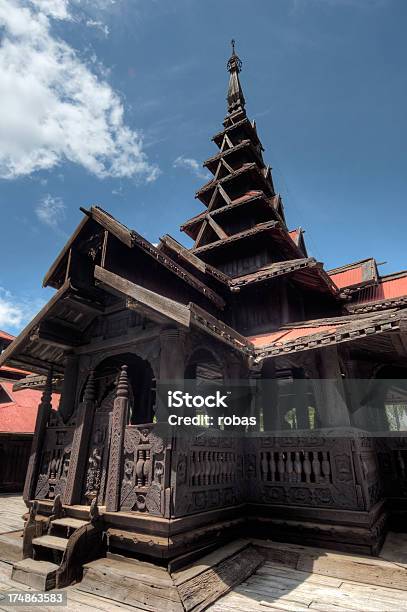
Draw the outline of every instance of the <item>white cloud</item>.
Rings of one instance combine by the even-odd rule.
[[[7,291],[4,288],[0,287],[0,327],[6,331],[11,328],[19,327],[21,325],[24,318],[24,307],[19,303],[14,301],[13,296]]]
[[[109,35],[109,27],[105,24],[98,20],[89,19],[85,22],[88,27],[92,27],[100,31],[106,37],[110,36]]]
[[[23,326],[27,324],[44,305],[44,300],[32,296],[22,295],[18,297],[0,285],[0,329],[14,333],[19,333]]]
[[[56,230],[59,230],[59,225],[65,218],[65,211],[66,207],[60,197],[53,197],[48,193],[39,203],[35,210],[36,215],[41,222]]]
[[[159,170],[149,163],[144,151],[141,134],[125,125],[123,103],[118,95],[103,78],[98,77],[68,44],[54,35],[51,28],[53,19],[70,19],[69,0],[0,0],[0,27],[3,31],[0,49],[0,97],[1,101],[0,126],[0,178],[14,178],[32,173],[38,170],[51,169],[67,160],[83,167],[98,177],[141,177],[148,181],[155,180]]]
[[[186,169],[192,173],[199,178],[206,180],[210,179],[210,174],[203,169],[201,165],[198,161],[192,158],[188,158],[183,156],[179,156],[174,160],[173,165],[174,168],[182,168]]]

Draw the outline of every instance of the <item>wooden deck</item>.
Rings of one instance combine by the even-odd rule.
[[[393,563],[399,574],[394,580],[391,576],[388,582],[402,588],[390,588],[386,586],[379,586],[373,577],[369,584],[365,577],[373,574],[361,575],[364,570],[361,558],[348,555],[333,554],[321,550],[321,558],[331,559],[324,569],[318,568],[319,573],[312,573],[295,569],[274,561],[268,560],[246,581],[235,588],[207,609],[211,612],[265,612],[272,610],[298,611],[313,610],[324,612],[399,612],[407,611],[407,536],[398,534],[390,534],[384,549],[382,557]],[[68,610],[75,612],[96,611],[117,612],[125,610],[137,611],[139,608],[81,591],[75,586],[71,586],[66,589],[68,596]],[[18,495],[0,495],[0,533],[23,528],[21,516],[27,509]],[[0,561],[0,592],[11,590],[28,591],[32,588],[10,580],[11,565]],[[356,565],[353,577],[361,581],[356,581],[340,576],[344,573],[343,568],[347,563]],[[4,606],[0,603],[0,611],[14,612],[15,608]],[[41,612],[53,612],[55,607],[41,606]],[[31,612],[32,607],[19,606],[20,612]]]
[[[323,612],[350,612],[355,611],[371,612],[407,611],[407,592],[404,590],[382,587],[299,571],[275,563],[265,562],[249,580],[235,588],[209,608],[207,612],[267,612],[267,610],[282,610],[294,612],[308,610],[317,610]]]
[[[28,511],[22,499],[21,495],[15,494],[0,494],[0,534],[3,533],[16,530],[23,529],[23,522],[22,515]]]

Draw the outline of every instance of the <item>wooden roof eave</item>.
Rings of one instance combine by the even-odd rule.
[[[310,273],[322,281],[325,290],[335,296],[339,294],[339,290],[329,278],[323,269],[322,264],[313,258],[302,258],[304,259],[289,260],[275,264],[273,264],[266,269],[232,279],[229,284],[231,289],[237,288],[241,288],[255,284],[268,281],[278,277],[290,275],[297,275],[301,281],[300,272]]]
[[[98,223],[106,230],[116,237],[128,247],[132,247],[132,239],[131,230],[119,222],[101,208],[97,206],[92,206],[89,210],[79,207],[85,216],[79,224],[53,263],[43,279],[43,287],[50,286],[57,288],[52,282],[54,276],[58,269],[68,258],[70,249],[83,231],[88,222],[92,219]]]
[[[204,274],[209,275],[224,285],[228,286],[228,284],[231,279],[228,275],[200,259],[196,256],[188,249],[182,245],[171,236],[167,234],[160,238],[160,242],[186,262],[192,265],[200,272]]]
[[[264,165],[262,160],[253,142],[249,139],[245,139],[238,144],[228,149],[226,149],[211,157],[204,161],[203,166],[209,170],[214,173],[216,172],[217,164],[220,160],[227,158],[245,149],[249,150],[254,156],[257,163],[262,166]]]
[[[239,198],[229,204],[213,210],[209,212],[205,211],[193,217],[180,226],[180,230],[184,232],[193,239],[196,239],[197,232],[194,226],[198,226],[204,220],[208,214],[214,217],[233,210],[239,207],[258,201],[264,202],[264,205],[273,212],[276,220],[280,221],[283,226],[284,223],[277,210],[263,191],[258,190],[256,194],[251,196],[246,199]]]
[[[22,331],[8,347],[4,350],[0,356],[0,366],[8,364],[10,365],[15,364],[28,364],[23,360],[18,360],[18,355],[27,343],[31,335],[37,327],[49,314],[57,303],[67,295],[71,288],[70,279],[67,279],[57,292],[53,295],[46,305],[42,308],[34,318]],[[29,370],[40,373],[46,372],[48,368],[55,364],[48,363],[42,368],[33,369],[33,363],[29,363]]]
[[[221,146],[223,138],[225,134],[229,134],[239,128],[242,128],[246,130],[249,136],[249,138],[253,140],[262,147],[262,150],[264,150],[256,130],[249,118],[245,117],[237,122],[225,128],[219,132],[214,135],[211,139],[217,146]]]
[[[259,347],[255,349],[255,361],[260,362],[265,359],[302,351],[312,350],[342,343],[355,341],[383,333],[394,332],[399,332],[401,328],[404,327],[407,321],[407,311],[398,311],[390,313],[386,313],[386,316],[366,317],[361,320],[346,324],[334,330],[321,332],[298,338],[291,341],[282,341]]]
[[[285,242],[293,254],[292,259],[301,258],[302,254],[298,248],[278,221],[271,221],[259,224],[258,224],[252,228],[243,231],[236,234],[232,235],[225,239],[221,239],[206,245],[190,250],[195,254],[199,254],[208,252],[217,249],[217,248],[227,246],[239,240],[243,239],[250,238],[262,232],[273,231],[277,232],[282,239],[287,241]]]
[[[125,296],[128,308],[142,310],[146,316],[160,323],[169,322],[187,328],[195,326],[223,342],[247,355],[254,355],[253,345],[246,338],[192,302],[186,305],[160,295],[138,285],[100,267],[95,266],[95,281],[106,289],[116,295]]]
[[[218,184],[223,185],[228,182],[237,178],[245,173],[254,172],[256,177],[258,177],[262,183],[264,187],[270,189],[270,185],[267,184],[267,178],[261,169],[256,163],[252,162],[250,163],[246,163],[238,169],[224,177],[220,179],[213,179],[209,181],[200,189],[196,192],[195,197],[199,199],[205,206],[207,205],[204,198],[208,192],[210,193],[212,189],[215,189]]]
[[[225,305],[224,299],[168,256],[162,253],[147,240],[135,231],[128,228],[116,220],[108,213],[99,207],[95,206],[89,210],[81,209],[86,216],[79,225],[57,258],[44,279],[44,287],[51,283],[52,277],[62,263],[64,258],[68,256],[69,250],[82,231],[89,219],[93,219],[114,236],[129,248],[139,247],[156,261],[189,285],[202,294],[219,308],[223,309]]]

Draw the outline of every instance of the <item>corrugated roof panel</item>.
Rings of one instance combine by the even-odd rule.
[[[407,295],[407,276],[387,280],[383,279],[380,281],[378,285],[367,287],[360,291],[357,296],[353,301],[353,303],[362,303],[395,298]]]

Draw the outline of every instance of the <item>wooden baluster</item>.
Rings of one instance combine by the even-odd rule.
[[[271,482],[275,482],[276,478],[276,471],[277,467],[276,462],[274,455],[274,451],[271,451],[270,456],[270,478]]]
[[[222,468],[221,463],[221,453],[219,452],[216,453],[217,459],[217,484],[220,484],[221,480],[221,472]]]
[[[293,466],[292,455],[291,451],[287,451],[286,470],[288,483],[293,481]]]
[[[303,467],[305,475],[305,478],[307,483],[311,482],[311,463],[309,457],[309,452],[305,450],[304,455],[304,460]]]
[[[145,452],[146,454],[145,462],[143,468],[143,472],[144,484],[146,485],[150,485],[151,483],[151,475],[152,465],[151,456],[151,452],[148,448]]]
[[[330,481],[330,472],[331,472],[330,468],[330,464],[327,451],[323,451],[322,454],[322,471],[324,478],[325,481],[328,482]]]
[[[261,462],[262,480],[267,482],[268,478],[269,466],[268,464],[267,453],[262,451],[261,456]]]
[[[278,459],[277,468],[279,476],[279,481],[281,482],[285,480],[285,470],[284,453],[279,451],[278,455]]]
[[[294,464],[295,480],[297,482],[301,482],[302,469],[302,465],[299,451],[296,451],[295,454]]]
[[[404,481],[405,478],[406,472],[406,466],[404,458],[401,450],[398,450],[397,455],[400,472],[401,477]]]
[[[144,450],[139,449],[138,452],[138,459],[136,465],[136,470],[137,486],[143,486],[144,482],[143,481],[143,469],[145,462],[145,454]]]
[[[201,462],[201,454],[198,450],[196,454],[196,466],[195,470],[196,478],[196,485],[199,486],[201,485],[201,471],[202,467]]]
[[[209,456],[209,452],[208,450],[205,454],[205,475],[206,485],[209,485],[210,483],[210,465]]]
[[[314,478],[315,483],[319,483],[320,481],[321,467],[320,462],[317,451],[313,451],[312,468],[312,470]]]
[[[213,485],[214,483],[215,485],[215,472],[216,468],[215,455],[214,451],[211,451],[209,454],[210,469],[209,474],[209,484]]]
[[[196,482],[196,465],[195,463],[196,459],[196,455],[195,451],[193,451],[190,458],[190,484],[191,486],[195,486]]]
[[[232,477],[232,461],[231,456],[232,456],[230,452],[226,453],[227,460],[226,465],[227,465],[227,469],[226,478],[227,482],[230,482]]]
[[[225,481],[225,455],[222,451],[220,454],[220,465],[221,469],[220,476],[220,482],[222,485]]]

